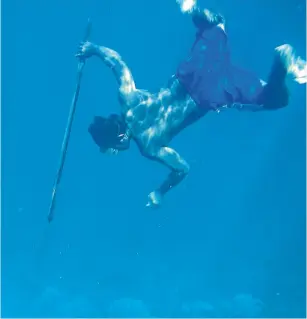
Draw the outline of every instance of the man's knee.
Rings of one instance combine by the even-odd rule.
[[[261,101],[262,99],[261,103],[265,109],[271,109],[269,110],[279,109],[285,107],[289,104],[289,91],[284,82],[282,85],[273,85],[269,84],[264,87],[262,96]]]

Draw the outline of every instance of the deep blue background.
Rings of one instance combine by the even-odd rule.
[[[305,152],[305,86],[291,84],[292,99],[289,107],[276,112],[255,114],[230,111],[219,114],[212,113],[174,140],[173,145],[191,163],[191,174],[183,184],[167,196],[161,210],[151,212],[145,209],[147,194],[161,182],[167,171],[158,165],[142,158],[134,145],[130,151],[114,158],[100,155],[86,131],[93,115],[104,115],[119,110],[116,93],[117,87],[111,71],[95,58],[87,62],[85,70],[54,222],[48,226],[46,216],[70,104],[75,85],[76,62],[74,55],[89,16],[93,22],[92,41],[117,50],[132,69],[138,87],[155,91],[165,84],[181,59],[185,57],[192,43],[195,31],[189,18],[181,14],[174,0],[89,0],[85,1],[59,0],[3,0],[2,5],[2,237],[2,316],[24,317],[29,316],[224,316],[305,316],[305,259]],[[305,59],[305,4],[303,0],[207,0],[199,3],[225,14],[232,48],[233,60],[266,78],[275,46],[290,42]]]

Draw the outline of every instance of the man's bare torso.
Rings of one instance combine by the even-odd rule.
[[[154,94],[141,90],[137,90],[131,100],[122,102],[122,111],[129,129],[132,136],[141,147],[147,149],[154,149],[162,146],[166,146],[179,130],[179,128],[189,115],[197,109],[197,106],[187,93],[182,99],[175,98],[169,89],[163,89],[158,93]]]

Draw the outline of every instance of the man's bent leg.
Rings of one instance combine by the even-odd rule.
[[[267,83],[263,82],[263,86],[262,91],[259,95],[255,104],[244,104],[236,103],[230,106],[231,108],[235,108],[241,111],[255,111],[276,110],[287,106],[289,102],[289,91],[286,84],[287,79],[290,75],[293,79],[293,80],[301,84],[306,83],[306,62],[299,57],[295,56],[293,48],[289,45],[283,45],[276,48],[274,60],[269,74]]]
[[[278,109],[287,106],[289,102],[289,92],[287,87],[286,82],[288,76],[292,76],[293,79],[299,83],[304,83],[304,69],[306,71],[306,62],[300,58],[295,56],[293,48],[289,45],[283,45],[276,48],[275,51],[275,57],[270,72],[267,83],[264,87],[262,96],[261,98],[264,109],[271,110]]]

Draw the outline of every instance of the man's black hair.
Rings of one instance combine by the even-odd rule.
[[[120,139],[121,141],[120,135],[125,133],[126,129],[126,125],[124,120],[121,115],[112,114],[107,118],[100,116],[95,116],[93,122],[89,125],[88,131],[91,135],[94,141],[101,149],[116,148],[116,145],[120,144]]]

